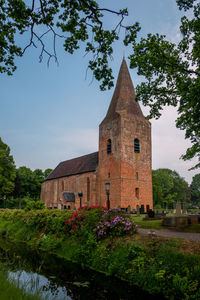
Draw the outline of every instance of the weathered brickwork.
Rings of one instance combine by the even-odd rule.
[[[143,115],[139,105],[135,100],[135,92],[125,60],[123,60],[120,70],[115,90],[106,116],[99,127],[99,153],[95,153],[87,156],[87,163],[86,168],[84,165],[84,157],[64,162],[61,166],[56,168],[54,173],[42,184],[41,199],[47,207],[68,208],[76,208],[80,206],[80,201],[78,196],[78,192],[83,192],[82,205],[89,204],[107,206],[107,197],[105,187],[106,182],[110,182],[110,207],[113,208],[119,206],[123,208],[131,207],[131,209],[136,209],[137,205],[145,211],[153,208],[152,193],[151,129],[151,124]],[[69,166],[74,172],[80,170],[80,166],[92,171],[57,178],[56,174],[69,173],[63,168]],[[63,197],[63,191],[73,192],[75,195],[75,203],[66,203]]]
[[[80,207],[80,198],[78,197],[78,193],[81,192],[83,193],[82,201],[82,205],[90,204],[95,203],[96,195],[96,172],[89,172],[87,173],[79,174],[66,177],[56,178],[58,179],[49,180],[45,181],[42,185],[41,196],[41,201],[44,202],[47,207],[52,208],[59,208],[57,209],[66,208],[70,208],[72,209]],[[73,192],[75,195],[75,203],[71,203],[64,201],[63,192]],[[89,179],[89,184],[87,183]],[[87,191],[89,187],[89,192]]]

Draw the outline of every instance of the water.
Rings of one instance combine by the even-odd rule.
[[[156,299],[156,296],[152,296],[140,290],[136,287],[130,286],[126,283],[109,276],[83,268],[79,265],[67,261],[54,255],[48,255],[44,253],[31,250],[23,244],[15,244],[9,243],[4,240],[0,240],[0,262],[7,271],[8,277],[18,282],[19,286],[25,286],[27,291],[31,291],[33,293],[40,291],[41,299],[60,300],[86,300],[84,299],[91,300],[108,300],[112,299],[116,300],[141,299]]]

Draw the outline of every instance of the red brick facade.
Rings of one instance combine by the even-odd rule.
[[[51,176],[42,184],[41,199],[48,207],[67,208],[76,208],[80,206],[80,201],[78,195],[79,191],[83,192],[82,205],[91,204],[107,206],[107,197],[105,187],[106,182],[110,182],[110,208],[118,207],[127,208],[129,205],[131,209],[136,209],[137,205],[145,211],[153,208],[152,191],[151,143],[151,125],[149,121],[145,119],[140,108],[139,104],[135,102],[135,92],[125,60],[123,60],[120,70],[115,90],[106,116],[99,127],[99,146],[98,161],[96,161],[96,171],[90,167],[87,172],[80,173],[80,170],[76,170],[78,174],[62,176],[62,172],[53,172]],[[63,191],[74,192],[75,196],[75,203],[65,203],[62,193]],[[66,161],[66,166],[71,165],[82,158]],[[86,156],[89,162],[90,155]]]

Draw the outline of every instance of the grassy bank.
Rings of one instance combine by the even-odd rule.
[[[3,300],[14,300],[18,299],[23,300],[39,300],[43,299],[39,296],[39,293],[33,295],[33,292],[32,294],[28,292],[27,291],[25,286],[19,286],[19,285],[16,281],[9,279],[6,271],[2,271],[2,266],[0,265],[1,270],[0,271],[0,299]]]
[[[96,208],[78,211],[76,215],[70,211],[46,210],[25,212],[17,210],[15,211],[0,211],[0,233],[4,238],[25,242],[31,247],[54,253],[66,259],[77,262],[81,264],[110,275],[116,276],[153,294],[157,294],[162,293],[166,298],[173,299],[200,299],[200,244],[193,242],[177,240],[172,240],[158,237],[153,234],[148,235],[143,235],[135,233],[137,226],[129,220],[123,214],[118,211],[105,214],[102,209]]]

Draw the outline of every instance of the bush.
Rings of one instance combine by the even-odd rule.
[[[118,236],[122,236],[129,233],[135,233],[137,230],[137,226],[133,220],[123,211],[120,210],[122,209],[111,209],[104,211],[104,212],[101,217],[100,220],[99,224],[97,225],[95,229],[97,236],[98,239],[109,236],[113,237]]]
[[[34,209],[38,210],[43,209],[45,209],[45,206],[43,202],[39,201],[27,201],[24,209],[26,211]]]

